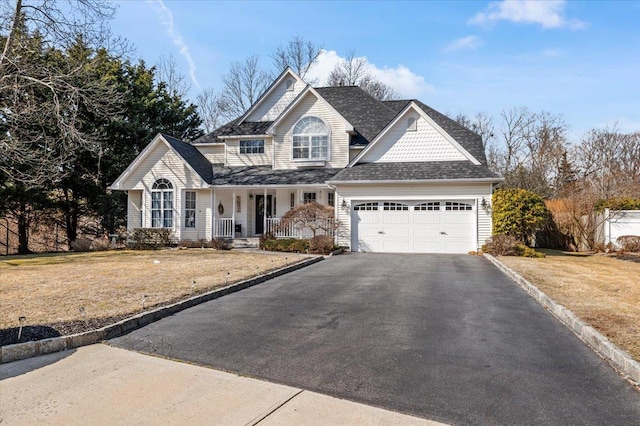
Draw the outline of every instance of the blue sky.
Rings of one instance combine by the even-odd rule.
[[[372,73],[395,88],[403,98],[418,98],[441,112],[473,114],[481,111],[496,116],[503,110],[522,106],[564,115],[571,128],[571,137],[578,138],[590,128],[617,124],[622,131],[640,131],[640,1],[433,1],[277,2],[161,1],[118,1],[119,7],[112,25],[114,33],[127,38],[136,49],[136,56],[153,65],[161,55],[173,54],[182,71],[192,79],[192,97],[203,87],[221,88],[221,78],[228,70],[230,63],[258,53],[264,66],[271,66],[270,54],[296,34],[321,45],[326,49],[313,75],[322,82],[335,62],[352,50],[368,59]]]

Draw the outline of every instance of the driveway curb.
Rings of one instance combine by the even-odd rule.
[[[76,334],[40,340],[14,344],[0,347],[0,364],[71,349],[92,344],[119,336],[186,309],[253,286],[321,261],[325,257],[320,256],[304,260],[295,264],[221,288],[174,303],[170,305],[157,308],[147,312],[141,313],[105,327]]]
[[[589,326],[578,318],[575,314],[563,306],[559,304],[535,286],[517,273],[494,257],[485,253],[484,256],[504,273],[518,284],[533,298],[550,312],[577,336],[581,340],[616,369],[623,377],[631,382],[636,386],[640,386],[640,363],[631,358],[631,356],[608,340],[608,339],[593,328]]]

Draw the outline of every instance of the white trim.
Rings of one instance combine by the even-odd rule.
[[[285,76],[289,75],[293,77],[296,81],[302,84],[306,83],[288,66],[281,74],[270,86],[239,119],[235,124],[242,124],[247,117],[267,98],[269,94],[273,92],[280,82],[284,80]]]
[[[138,167],[143,160],[155,146],[158,142],[160,140],[168,147],[170,151],[176,155],[187,167],[192,173],[200,179],[201,186],[205,187],[209,186],[204,180],[191,166],[171,145],[161,134],[158,134],[143,150],[125,170],[107,189],[116,190],[134,189],[132,188],[121,188],[122,183],[131,173],[134,169]]]
[[[402,180],[377,180],[331,181],[332,180],[327,181],[327,185],[349,185],[372,184],[404,184],[427,183],[479,183],[488,182],[492,183],[499,182],[503,182],[505,178],[479,178],[475,179],[424,179]]]
[[[301,187],[313,187],[324,188],[330,186],[325,183],[320,183],[318,184],[292,184],[288,185],[284,184],[278,184],[256,185],[232,185],[228,184],[226,185],[211,185],[210,187],[215,189],[222,188],[246,188],[250,189],[271,188],[280,188],[282,189],[291,188],[295,189]]]
[[[198,190],[185,188],[181,190],[182,197],[181,203],[182,215],[181,226],[181,230],[185,231],[194,230],[198,230],[198,204],[199,206],[198,197]],[[196,206],[194,210],[195,214],[194,223],[194,227],[186,227],[186,192],[193,192],[195,195],[195,204]]]
[[[223,144],[226,139],[234,140],[237,139],[265,139],[270,138],[273,136],[269,134],[264,133],[266,134],[262,134],[240,135],[223,135],[216,137],[219,139],[224,141],[222,142],[221,142],[213,144],[214,145]],[[195,145],[193,146],[197,146],[199,145]]]
[[[307,85],[294,100],[287,106],[266,131],[267,134],[274,135],[276,132],[276,127],[284,118],[292,110],[301,102],[304,97],[310,93],[314,95],[319,100],[334,114],[342,120],[345,127],[345,132],[352,132],[354,129],[353,125],[346,120],[341,114],[314,89],[309,85]]]
[[[391,122],[387,124],[383,130],[367,145],[365,149],[358,154],[346,167],[351,167],[359,162],[361,158],[365,156],[372,148],[376,144],[385,136],[388,131],[398,123],[400,119],[404,117],[408,111],[412,109],[420,115],[424,119],[439,133],[450,143],[464,156],[471,162],[476,165],[482,164],[456,141],[417,105],[412,100]]]
[[[331,161],[332,130],[330,125],[322,118],[312,114],[307,114],[300,117],[293,126],[291,132],[291,140],[290,161],[298,164],[298,167],[302,167],[306,166],[309,167],[318,165],[323,167],[326,163]],[[299,122],[306,118],[310,118],[320,119],[325,126],[328,130],[327,139],[328,137],[328,145],[327,158],[293,158],[293,139],[294,135],[293,130]],[[311,156],[311,139],[309,139],[309,153]],[[315,163],[319,163],[323,161],[323,164],[312,164]]]

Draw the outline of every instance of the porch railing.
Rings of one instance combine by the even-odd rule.
[[[300,229],[291,224],[285,227],[281,226],[279,218],[266,218],[266,232],[271,235],[277,238],[311,238],[313,235],[312,231],[308,228]],[[334,231],[325,231],[322,229],[318,229],[315,235],[327,235],[334,236]],[[330,230],[330,223],[328,220],[324,227]]]
[[[214,224],[214,236],[224,238],[232,238],[234,235],[234,224],[232,218],[218,218],[220,219],[215,219]]]

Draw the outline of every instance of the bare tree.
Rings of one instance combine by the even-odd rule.
[[[358,86],[380,101],[397,98],[397,94],[393,88],[380,81],[373,76],[369,69],[369,63],[365,57],[357,57],[354,50],[347,52],[347,56],[338,63],[331,72],[327,80],[327,86]]]
[[[221,95],[215,92],[214,88],[207,88],[196,96],[196,104],[199,110],[199,114],[203,121],[202,125],[206,133],[212,132],[222,124],[222,118],[224,106],[221,99]]]
[[[492,117],[483,112],[478,112],[472,119],[462,113],[458,113],[453,119],[460,124],[466,127],[481,136],[485,149],[492,142],[495,140],[495,127]]]
[[[328,86],[355,86],[364,78],[368,75],[368,62],[365,57],[355,57],[355,50],[350,50],[347,54],[345,58],[341,59],[331,72],[328,78],[327,83]]]
[[[228,73],[223,78],[223,89],[221,95],[221,100],[223,107],[223,114],[225,118],[230,119],[236,118],[245,112],[258,98],[267,88],[270,82],[268,74],[259,68],[259,59],[257,55],[251,55],[243,62],[237,61],[232,63]]]
[[[597,195],[599,199],[607,199],[618,196],[631,196],[636,197],[640,196],[640,133],[623,134],[615,127],[591,130],[581,142],[578,152],[578,159],[582,174],[581,178],[589,183]]]
[[[188,78],[179,70],[178,65],[173,54],[161,56],[156,65],[156,77],[159,83],[164,83],[170,95],[176,97],[185,98],[191,88],[191,84]]]
[[[272,56],[276,72],[280,72],[289,67],[299,75],[302,79],[306,81],[306,77],[310,69],[317,59],[321,52],[322,47],[302,38],[301,36],[294,36],[286,46],[279,46]],[[311,80],[309,83],[314,84]]]

